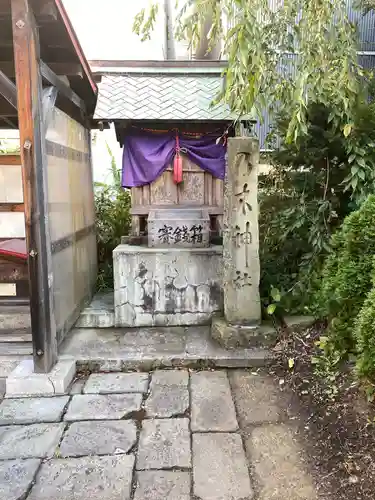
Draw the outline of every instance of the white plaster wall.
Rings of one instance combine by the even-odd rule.
[[[80,42],[84,52],[88,60],[99,59],[123,60],[128,59],[141,60],[164,59],[164,46],[165,38],[163,2],[162,1],[154,31],[150,41],[142,42],[140,38],[132,32],[134,17],[143,8],[147,8],[150,4],[150,0],[64,0],[63,2]]]

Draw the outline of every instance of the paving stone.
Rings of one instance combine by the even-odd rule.
[[[69,400],[69,396],[60,396],[62,397],[35,398],[4,399],[0,405],[0,426],[4,425],[21,424],[29,424],[46,422],[56,422],[60,421],[65,407]]]
[[[263,375],[253,375],[247,371],[237,370],[229,374],[234,399],[238,414],[240,426],[243,427],[264,422],[275,422],[279,421],[282,415],[282,396],[279,389],[274,383],[271,377]]]
[[[154,386],[151,390],[151,392],[145,404],[145,408],[147,417],[155,417],[164,418],[182,416],[189,410],[189,393],[187,388],[174,386],[170,387],[166,386]]]
[[[37,476],[36,482],[27,500],[130,500],[132,473],[134,465],[134,455],[120,455],[112,457],[87,457],[64,459],[53,459],[43,464]]]
[[[184,415],[189,410],[189,397],[188,386],[189,376],[187,371],[177,370],[160,370],[153,373],[151,381],[151,390],[145,404],[145,408],[147,416],[164,418]]]
[[[134,445],[136,441],[136,426],[134,422],[129,420],[125,421],[98,421],[76,422],[72,423],[65,435],[61,443],[59,452],[62,457],[76,457],[88,455],[106,455],[127,453]]]
[[[193,432],[202,431],[216,431],[225,432],[236,431],[238,427],[234,405],[226,372],[222,371],[215,371],[211,372],[205,371],[191,374],[191,391],[192,395],[191,426]]]
[[[189,380],[189,374],[187,370],[157,370],[152,373],[151,384],[151,388],[155,385],[159,385],[171,387],[176,386],[180,387],[181,386],[187,388]]]
[[[147,392],[148,384],[148,373],[134,373],[111,373],[105,374],[101,373],[91,374],[84,388],[83,392],[86,394],[90,393],[93,394],[129,393],[140,393]]]
[[[43,458],[52,457],[63,433],[65,427],[65,423],[55,424],[36,424],[25,426],[12,426],[0,428],[0,459]]]
[[[193,462],[194,466],[193,473],[193,491],[194,495],[202,500],[250,500],[253,496],[247,465],[246,457],[243,449],[241,437],[237,434],[213,433],[208,433],[202,434],[198,433],[193,435]]]
[[[38,459],[30,459],[26,460],[16,460],[0,462],[0,498],[6,500],[21,500],[25,497],[33,481],[41,461]]]
[[[118,420],[124,418],[132,413],[140,410],[142,401],[142,394],[115,394],[107,395],[85,394],[83,395],[77,395],[73,396],[66,413],[64,419],[68,421],[91,420]]]
[[[311,478],[304,470],[303,456],[297,441],[293,436],[293,431],[285,425],[270,424],[254,428],[252,434],[246,441],[246,447],[253,466],[258,477],[258,481],[260,486],[259,500],[279,499],[298,500],[317,500],[317,495]]]
[[[156,419],[143,421],[138,450],[137,465],[137,470],[150,469],[166,469],[175,467],[188,468],[191,466],[191,455],[190,444],[189,423],[188,419],[180,418],[182,419]]]
[[[142,471],[137,473],[137,488],[135,494],[134,500],[190,500],[190,495],[191,481],[189,472],[175,471]]]

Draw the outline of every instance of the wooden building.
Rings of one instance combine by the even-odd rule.
[[[35,371],[48,372],[56,361],[58,346],[77,319],[82,308],[91,300],[96,280],[96,246],[90,140],[90,126],[96,103],[97,87],[61,0],[0,0],[0,127],[5,129],[14,128],[19,130],[19,155],[0,155],[0,354],[33,353]]]

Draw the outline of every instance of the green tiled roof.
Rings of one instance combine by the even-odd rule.
[[[194,74],[195,73],[183,74],[154,73],[144,74],[126,73],[128,74],[103,74],[99,89],[99,95],[94,119],[119,120],[123,119],[140,120],[230,120],[238,118],[231,114],[227,106],[219,105],[211,108],[210,104],[222,87],[222,78],[220,73]]]

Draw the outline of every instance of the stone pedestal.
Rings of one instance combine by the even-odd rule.
[[[244,137],[228,139],[228,158],[224,191],[223,257],[224,318],[214,318],[212,328],[212,335],[223,347],[235,347],[242,346],[251,347],[262,344],[263,332],[259,327],[261,320],[261,309],[259,291],[260,272],[259,257],[259,246],[257,181],[259,157],[259,148],[258,141],[252,138]]]
[[[140,246],[120,245],[113,250],[114,276],[114,287],[115,327],[181,326],[209,324],[214,313],[221,312],[223,307],[222,296],[222,247],[196,248],[149,248]]]

